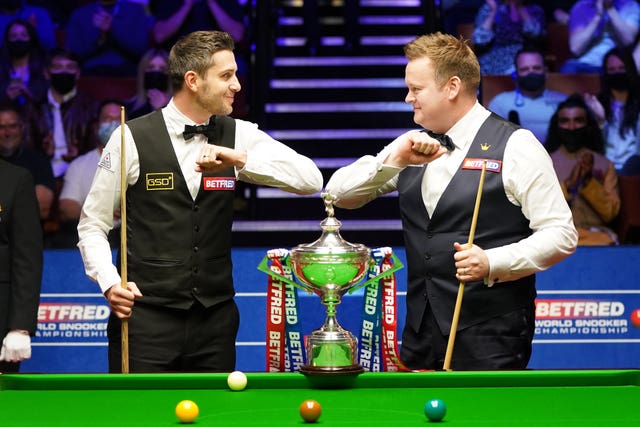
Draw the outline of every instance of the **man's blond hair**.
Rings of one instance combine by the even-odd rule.
[[[476,94],[480,83],[480,66],[476,56],[466,41],[447,34],[437,32],[421,36],[408,43],[404,48],[405,55],[409,60],[413,60],[425,57],[429,58],[433,65],[436,84],[440,86],[445,84],[452,76],[458,76],[467,92]]]

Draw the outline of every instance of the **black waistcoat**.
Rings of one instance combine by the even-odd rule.
[[[175,308],[187,309],[196,300],[207,307],[232,298],[234,294],[231,258],[231,234],[234,190],[205,191],[204,181],[209,177],[226,177],[215,187],[224,188],[230,183],[235,183],[235,175],[232,168],[216,173],[203,173],[203,179],[195,201],[190,194],[172,145],[161,110],[132,120],[128,124],[135,140],[140,162],[140,172],[137,183],[127,189],[127,250],[128,280],[136,282],[143,295],[141,302]],[[232,148],[235,144],[235,120],[221,116],[216,118],[216,140],[208,142]]]
[[[421,184],[425,168],[409,167],[402,171],[399,177],[398,187],[408,266],[407,315],[406,324],[418,332],[426,305],[430,304],[442,333],[449,335],[459,284],[456,278],[453,242],[464,244],[468,241],[480,175],[481,161],[479,169],[466,169],[460,166],[439,200],[431,218],[425,208],[421,191]],[[532,233],[520,208],[509,201],[505,193],[501,172],[491,172],[489,165],[485,178],[475,234],[474,243],[485,250],[519,241]],[[491,287],[484,285],[482,281],[466,283],[458,329],[462,329],[490,318],[532,304],[535,298],[535,276],[531,275],[513,282],[498,283]],[[493,114],[482,125],[473,141],[465,159],[487,159],[499,161],[490,165],[501,165],[507,140],[517,127]]]

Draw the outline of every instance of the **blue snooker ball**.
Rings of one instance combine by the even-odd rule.
[[[432,399],[427,401],[425,405],[424,410],[426,416],[430,421],[437,422],[441,421],[444,417],[446,413],[446,405],[442,400],[438,399]]]

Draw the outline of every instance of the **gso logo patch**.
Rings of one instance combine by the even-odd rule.
[[[174,190],[173,172],[165,172],[163,173],[146,173],[146,191],[165,190]]]

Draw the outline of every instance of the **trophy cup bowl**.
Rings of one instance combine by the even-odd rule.
[[[365,370],[358,364],[357,347],[357,340],[351,333],[340,326],[336,318],[336,308],[345,292],[357,285],[368,271],[371,250],[362,244],[352,244],[345,241],[339,236],[340,221],[333,217],[333,210],[329,209],[330,215],[320,223],[323,230],[322,236],[313,243],[299,245],[290,251],[293,272],[306,289],[320,296],[321,302],[326,308],[326,319],[322,327],[313,331],[306,341],[307,364],[301,368],[301,372],[307,376],[326,375],[357,375]]]

